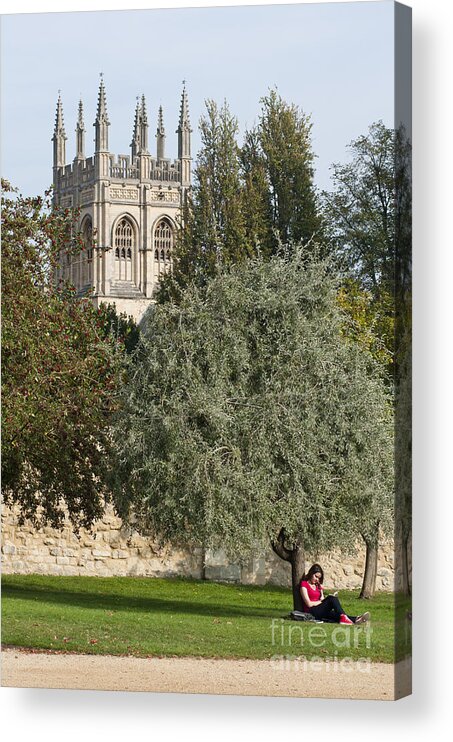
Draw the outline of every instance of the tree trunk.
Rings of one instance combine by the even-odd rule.
[[[409,575],[408,545],[409,541],[409,534],[402,537],[402,551],[401,555],[402,563],[401,567],[402,571],[402,590],[403,594],[407,596],[411,595],[411,589]]]
[[[303,611],[303,604],[300,589],[300,585],[305,569],[305,560],[304,549],[299,542],[292,550],[291,561],[292,584],[293,600],[294,610]]]
[[[206,580],[206,550],[204,546],[204,544],[201,550],[201,578],[202,580]]]
[[[376,583],[378,560],[378,539],[377,536],[374,538],[367,538],[363,537],[366,545],[366,556],[365,569],[361,592],[359,597],[362,599],[369,599],[374,596]]]
[[[285,530],[281,529],[276,541],[271,541],[271,545],[274,552],[281,558],[286,561],[290,562],[291,566],[292,596],[293,594],[293,610],[303,611],[303,607],[302,598],[300,592],[300,584],[305,568],[305,556],[302,538],[292,544],[292,548],[285,546]]]

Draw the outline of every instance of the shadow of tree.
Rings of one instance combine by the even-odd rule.
[[[276,601],[274,595],[267,605],[259,606],[253,601],[254,591],[247,591],[246,600],[236,603],[224,602],[221,594],[211,593],[197,598],[184,595],[180,598],[161,595],[138,595],[131,592],[121,594],[116,592],[76,590],[66,588],[52,589],[44,585],[22,585],[17,584],[3,585],[2,591],[3,597],[16,600],[35,601],[49,604],[69,606],[91,610],[105,610],[122,612],[163,613],[179,613],[183,614],[219,617],[247,617],[264,618],[282,615],[282,611],[291,609],[291,596],[288,590],[287,605],[281,600]],[[175,591],[184,586],[176,583],[172,586]],[[222,585],[222,592],[230,586]],[[286,597],[279,591],[281,598]],[[261,594],[260,603],[264,599]]]

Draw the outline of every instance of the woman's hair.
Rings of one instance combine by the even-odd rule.
[[[314,574],[319,573],[320,573],[321,577],[320,581],[321,585],[323,584],[324,580],[324,575],[322,567],[319,564],[315,563],[310,568],[307,573],[303,575],[303,580],[309,581]]]

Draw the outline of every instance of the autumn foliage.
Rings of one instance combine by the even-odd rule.
[[[115,395],[120,379],[122,353],[118,342],[105,328],[105,309],[97,310],[90,300],[78,300],[71,286],[54,283],[54,268],[59,260],[78,255],[84,247],[75,227],[77,218],[75,212],[51,210],[48,192],[44,198],[24,198],[15,194],[9,183],[3,181],[2,236],[2,476],[4,500],[9,505],[18,504],[22,518],[29,518],[36,523],[62,524],[65,508],[74,526],[88,525],[102,514],[104,501],[108,495],[105,480],[109,455],[109,419],[115,407]]]

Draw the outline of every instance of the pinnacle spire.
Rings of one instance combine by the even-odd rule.
[[[192,130],[190,124],[188,97],[184,79],[180,110],[179,125],[176,131],[178,135],[178,158],[181,159],[190,160],[191,156],[191,136]],[[187,171],[186,175],[189,180],[189,171]]]
[[[139,151],[140,145],[140,113],[139,98],[137,95],[137,100],[136,104],[134,122],[133,132],[131,144],[132,152],[132,160],[136,157]]]
[[[142,153],[148,153],[148,122],[147,117],[145,96],[141,95],[141,101],[138,95],[137,98],[134,122],[133,135],[131,144],[132,152],[132,159]]]
[[[157,135],[165,135],[165,132],[163,118],[163,109],[161,104],[159,107],[158,118]]]
[[[140,152],[146,154],[148,153],[148,123],[146,107],[146,103],[144,94],[142,94],[141,101],[141,115],[140,138]]]
[[[103,76],[103,73],[101,73],[100,85],[99,89],[98,98],[97,114],[96,121],[100,123],[110,124],[108,117],[106,101],[106,95]]]
[[[141,101],[141,110],[142,120],[143,124],[147,125],[148,123],[146,107],[146,103],[144,94],[142,94]]]
[[[163,110],[160,104],[158,115],[158,122],[156,135],[157,143],[157,159],[161,160],[165,159],[165,131],[163,119]]]
[[[59,90],[54,131],[52,140],[54,145],[53,150],[53,161],[54,167],[65,167],[65,143],[67,139],[64,126],[63,108],[62,105],[61,94]]]
[[[188,102],[188,97],[186,89],[186,84],[184,79],[183,84],[183,88],[181,100],[180,110],[179,125],[177,132],[178,134],[180,129],[185,129],[191,132],[192,130],[190,127],[190,120]]]
[[[85,131],[85,127],[83,117],[83,103],[81,99],[79,100],[78,111],[78,117],[77,126],[80,130]]]
[[[96,119],[94,124],[95,128],[95,152],[104,151],[108,151],[108,127],[110,124],[107,111],[105,87],[104,84],[103,73],[101,73],[101,77],[98,96],[98,102]]]
[[[54,136],[63,136],[66,140],[67,138],[65,133],[64,122],[63,109],[62,105],[61,94],[59,90],[59,95],[58,97],[56,115],[54,132]]]
[[[84,148],[85,128],[83,116],[83,104],[80,98],[78,108],[78,116],[76,128],[76,160],[85,160]]]

